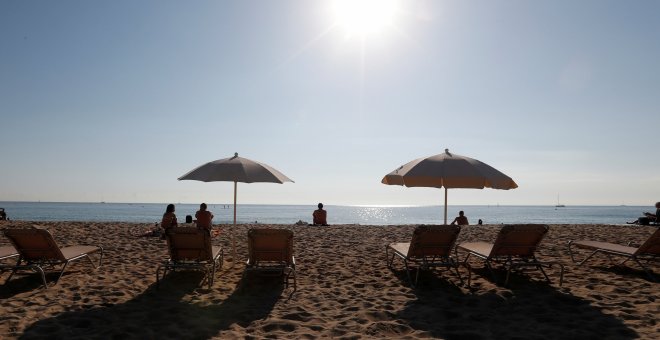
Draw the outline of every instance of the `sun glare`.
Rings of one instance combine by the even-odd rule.
[[[398,1],[394,0],[335,0],[333,8],[336,19],[336,24],[343,29],[348,37],[355,36],[359,36],[363,38],[369,35],[381,33],[385,29],[393,24],[398,11]]]

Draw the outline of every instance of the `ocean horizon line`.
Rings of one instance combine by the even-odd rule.
[[[495,203],[493,204],[448,204],[447,207],[644,207],[651,206],[651,204],[644,205],[640,204],[563,204],[559,206],[553,203],[547,204],[507,204]],[[178,205],[193,205],[202,203],[201,201],[197,202],[128,202],[106,201],[41,201],[19,200],[0,200],[0,204],[7,203],[23,203],[66,204],[126,204],[133,205],[138,204],[161,205],[173,204]],[[324,206],[329,207],[335,206],[340,207],[373,208],[415,208],[438,207],[444,207],[443,204],[342,204],[338,204],[324,203]],[[316,206],[318,203],[284,203],[237,203],[237,206],[299,206]],[[233,205],[233,202],[217,203],[207,201],[203,203],[210,205]]]
[[[464,211],[472,223],[482,220],[484,224],[493,223],[565,223],[569,224],[588,223],[619,224],[629,222],[641,216],[648,207],[642,206],[585,206],[571,205],[560,207],[552,205],[451,205],[447,207],[446,216],[449,223],[459,211]],[[162,216],[166,203],[40,202],[20,202],[0,201],[0,205],[5,211],[9,218],[19,220],[69,221],[74,220],[154,222]],[[329,220],[334,224],[363,224],[380,225],[403,224],[434,224],[445,220],[444,205],[395,206],[389,205],[337,205],[325,204]],[[215,216],[214,222],[221,224],[233,222],[235,209],[237,223],[251,223],[257,221],[261,223],[286,224],[301,221],[309,221],[316,204],[259,204],[239,203],[234,210],[233,203],[206,203]],[[194,215],[200,205],[196,203],[176,203],[176,213],[181,216]]]

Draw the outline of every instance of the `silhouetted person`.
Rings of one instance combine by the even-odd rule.
[[[656,210],[655,214],[647,212],[644,213],[645,216],[649,218],[650,222],[654,222],[657,223],[658,221],[658,216],[660,216],[660,202],[656,202],[655,205]]]
[[[327,211],[323,210],[323,205],[324,204],[320,203],[318,205],[318,209],[313,212],[313,225],[316,225],[327,226]]]
[[[634,224],[647,225],[651,223],[658,224],[660,223],[659,217],[660,215],[660,202],[656,202],[655,204],[656,210],[655,214],[648,212],[643,212],[644,216],[639,218],[636,220],[632,222],[626,222],[629,224]]]
[[[211,230],[212,224],[212,220],[214,216],[211,212],[207,210],[207,206],[205,203],[201,203],[203,204],[200,204],[200,210],[197,211],[195,215],[197,228],[203,229],[209,231]]]
[[[451,224],[454,225],[456,224],[461,225],[469,225],[469,223],[467,217],[465,216],[463,211],[459,211],[459,216],[454,219]]]
[[[175,208],[174,204],[168,204],[166,210],[166,211],[163,215],[161,222],[161,226],[166,232],[168,228],[175,227],[178,225],[176,216],[174,212]]]

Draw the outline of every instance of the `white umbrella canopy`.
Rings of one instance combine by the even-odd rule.
[[[194,180],[206,182],[225,181],[234,182],[234,200],[233,223],[236,225],[237,182],[252,183],[261,182],[274,183],[295,182],[277,170],[268,165],[245,158],[239,157],[236,152],[233,157],[212,161],[198,167],[178,178],[178,180]],[[235,258],[235,244],[232,233],[233,253]]]
[[[278,183],[291,182],[295,182],[277,170],[265,164],[241,157],[236,152],[233,157],[212,161],[198,167],[178,178],[178,180],[196,180],[205,182],[224,181],[234,182],[234,224],[236,224],[236,212],[237,182],[249,183],[262,182]]]
[[[294,182],[277,170],[265,164],[241,157],[236,152],[233,157],[212,161],[198,167],[178,178],[178,180],[196,180],[205,182],[224,181],[248,183],[263,182],[277,183]]]
[[[445,188],[445,194],[444,223],[447,224],[447,188],[471,188],[478,189],[489,188],[507,190],[519,187],[513,179],[487,164],[472,158],[450,153],[447,148],[444,153],[414,160],[405,164],[384,176],[381,183],[391,185],[402,185],[408,187],[426,187]]]

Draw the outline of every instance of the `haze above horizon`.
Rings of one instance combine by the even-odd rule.
[[[414,159],[442,153],[444,149],[485,162],[513,178],[520,187],[514,190],[449,189],[449,205],[651,205],[660,200],[660,161],[653,151],[655,127],[660,126],[660,26],[658,1],[414,1],[138,1],[1,1],[0,6],[0,145],[0,201],[36,201],[158,203],[233,202],[233,183],[177,181],[178,177],[204,163],[235,154],[271,165],[295,181],[281,185],[268,183],[238,184],[238,204],[310,204],[380,206],[443,205],[445,190],[381,185],[383,175]]]

